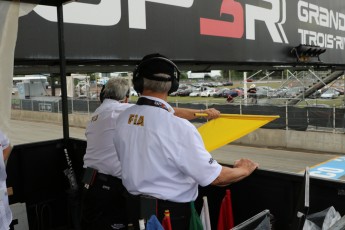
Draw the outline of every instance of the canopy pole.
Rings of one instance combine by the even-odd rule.
[[[69,138],[69,131],[68,110],[67,90],[66,75],[66,68],[65,47],[64,41],[63,12],[63,7],[61,3],[57,8],[58,28],[58,36],[59,48],[60,70],[61,87],[62,105],[62,110],[63,132],[63,137],[66,143],[68,142]]]

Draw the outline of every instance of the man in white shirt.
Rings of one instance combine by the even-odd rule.
[[[172,228],[181,230],[189,228],[190,202],[195,200],[198,195],[198,185],[205,186],[210,185],[224,186],[249,176],[259,165],[247,159],[236,160],[233,168],[225,167],[217,163],[205,148],[201,137],[194,125],[184,119],[174,116],[174,110],[167,102],[168,93],[177,90],[180,72],[175,64],[163,56],[158,54],[145,56],[133,74],[133,80],[134,88],[142,95],[138,100],[137,104],[126,110],[118,117],[114,135],[114,144],[120,160],[122,169],[122,181],[129,193],[136,196],[144,195],[156,199],[158,220],[162,220],[165,209],[169,209],[171,214]]]
[[[122,229],[126,228],[126,222],[125,202],[124,198],[127,193],[121,182],[121,167],[113,142],[114,130],[116,126],[116,121],[120,113],[134,105],[127,103],[128,99],[129,85],[128,80],[123,78],[111,78],[102,89],[100,96],[102,103],[93,114],[86,130],[87,144],[86,154],[84,156],[84,167],[85,169],[83,181],[85,187],[83,191],[82,208],[82,230],[93,230]],[[174,115],[190,119],[195,118],[195,114],[198,110],[177,108]],[[212,109],[202,111],[208,114],[209,119],[215,118],[219,116],[219,111]]]
[[[121,167],[112,142],[112,131],[114,130],[117,117],[123,111],[133,105],[127,103],[128,98],[127,95],[129,88],[128,80],[121,78],[111,78],[104,87],[101,92],[101,99],[102,103],[93,114],[86,130],[87,144],[86,154],[84,156],[84,176],[83,180],[84,186],[82,202],[82,213],[81,224],[83,230],[112,229],[126,229],[126,213],[118,207],[125,207],[125,202],[123,197],[126,191],[122,185],[121,178]]]
[[[11,147],[10,142],[6,135],[0,130],[0,152],[1,150],[0,159],[0,230],[8,230],[12,220],[12,213],[9,206],[9,205],[6,182],[6,176],[7,178],[6,171],[5,162],[8,158],[12,148]]]

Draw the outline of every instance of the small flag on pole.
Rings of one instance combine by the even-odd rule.
[[[201,222],[203,226],[203,229],[206,230],[211,230],[210,218],[209,213],[208,201],[206,196],[204,196],[203,199],[203,205],[200,216]]]
[[[146,230],[164,230],[161,224],[155,215],[152,215],[148,221],[147,222],[146,226]]]
[[[171,222],[170,217],[170,212],[169,210],[165,210],[164,215],[163,222],[162,220],[162,225],[164,230],[172,230]]]
[[[234,227],[234,222],[233,215],[231,198],[231,194],[229,189],[227,189],[226,192],[226,194],[222,201],[219,214],[217,230],[228,230]]]
[[[195,208],[194,202],[191,202],[191,216],[190,221],[189,230],[203,230],[203,227],[199,216]]]

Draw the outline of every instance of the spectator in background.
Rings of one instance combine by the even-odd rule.
[[[253,84],[251,85],[250,86],[250,87],[247,92],[248,94],[248,98],[250,99],[250,103],[253,104],[257,104],[257,93],[256,95],[257,91],[256,86],[257,85]]]
[[[226,102],[227,100],[227,103],[232,103],[234,100],[233,96],[230,94],[227,96]]]

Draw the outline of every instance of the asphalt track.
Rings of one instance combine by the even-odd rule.
[[[311,152],[300,150],[298,151],[294,150],[265,148],[249,146],[242,146],[233,144],[229,144],[216,150],[211,153],[218,162],[232,165],[234,161],[240,158],[248,158],[259,163],[260,168],[283,172],[296,173],[302,173],[306,167],[321,166],[325,165],[330,167],[320,169],[322,170],[321,174],[328,175],[334,175],[334,171],[338,171],[337,179],[345,180],[345,156],[338,155],[322,152]],[[12,145],[16,145],[58,139],[63,137],[62,125],[39,122],[34,122],[15,120],[11,120],[10,123],[11,131],[7,134],[11,141]],[[70,127],[69,132],[70,137],[85,140],[85,129],[83,128]],[[338,163],[338,165],[333,166],[332,162]],[[340,168],[333,168],[335,167],[339,167],[341,164]],[[332,173],[328,173],[330,169]]]

